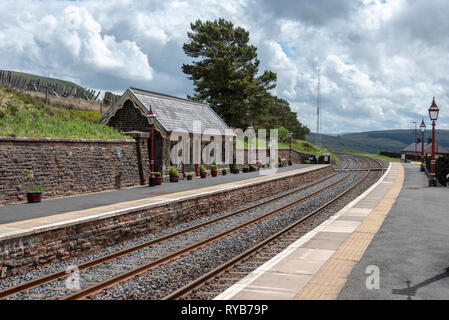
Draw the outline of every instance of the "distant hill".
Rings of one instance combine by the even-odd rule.
[[[55,78],[51,78],[38,75],[20,72],[15,71],[11,71],[12,75],[17,77],[21,77],[26,79],[41,80],[41,81],[53,83],[61,85],[68,87],[73,87],[78,89],[82,89],[83,88],[79,85],[75,83],[68,81],[62,80]],[[7,71],[9,70],[4,70]]]
[[[325,135],[321,135],[322,146],[330,150],[338,152],[341,151],[348,151],[374,153],[377,154],[382,151],[398,153],[399,152],[410,143],[414,142],[414,130],[388,130],[384,131],[376,131],[357,133],[344,134],[337,136]],[[449,130],[436,130],[436,139],[438,143],[447,148],[449,147]],[[315,133],[311,133],[305,139],[315,144],[316,135]],[[425,142],[431,136],[431,132],[429,129],[425,135]],[[422,137],[418,130],[418,138]]]

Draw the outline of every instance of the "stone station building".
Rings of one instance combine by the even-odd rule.
[[[158,93],[130,87],[113,106],[100,118],[100,123],[106,124],[119,130],[124,133],[132,136],[138,140],[142,141],[140,152],[150,152],[151,140],[151,127],[146,117],[151,107],[156,116],[154,147],[154,168],[156,172],[161,172],[164,176],[171,167],[176,167],[181,175],[182,165],[174,166],[170,160],[170,149],[179,141],[170,141],[171,132],[186,131],[190,136],[190,146],[192,151],[192,141],[194,121],[200,121],[202,134],[208,130],[215,129],[222,133],[222,145],[223,151],[226,139],[233,139],[235,134],[230,134],[231,128],[206,104]],[[195,171],[193,163],[193,152],[190,151],[190,164],[184,164],[184,172]],[[205,145],[209,142],[202,142],[201,151]]]

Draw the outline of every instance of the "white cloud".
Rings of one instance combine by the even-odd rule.
[[[269,69],[278,73],[278,84],[275,93],[289,101],[301,120],[315,131],[317,66],[321,67],[323,122],[322,127],[325,132],[334,133],[351,131],[401,128],[411,128],[411,122],[425,116],[433,95],[442,108],[439,127],[449,128],[449,114],[444,111],[449,104],[449,95],[446,90],[449,84],[449,47],[448,20],[445,15],[449,8],[449,2],[442,0],[390,0],[386,1],[372,0],[296,0],[279,2],[248,0],[135,1],[119,0],[104,2],[92,1],[4,1],[0,2],[0,68],[25,71],[75,80],[86,86],[106,90],[121,91],[132,85],[179,96],[192,93],[192,84],[181,71],[182,64],[191,62],[181,50],[191,23],[198,19],[213,20],[222,17],[249,30],[251,43],[257,47],[262,70]]]

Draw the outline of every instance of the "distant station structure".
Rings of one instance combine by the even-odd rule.
[[[136,136],[148,138],[148,146],[150,146],[153,126],[149,121],[148,116],[150,108],[155,115],[154,128],[154,170],[161,173],[166,174],[172,165],[170,161],[170,151],[172,146],[179,141],[170,141],[170,135],[173,131],[177,132],[181,130],[189,133],[191,138],[194,132],[193,123],[198,120],[201,124],[201,132],[212,129],[218,130],[222,134],[222,146],[224,149],[225,138],[231,136],[225,136],[225,130],[230,130],[230,128],[212,109],[209,105],[168,95],[135,88],[130,87],[124,93],[108,111],[103,116],[99,122],[108,125],[126,133]],[[193,152],[190,152],[190,165],[185,164],[184,171],[197,171],[198,168],[193,165]],[[209,142],[202,142],[201,149]],[[191,150],[193,141],[190,138]]]
[[[401,152],[401,154],[406,156],[406,158],[411,158],[416,156],[419,160],[420,159],[422,150],[422,146],[421,142],[416,143],[418,144],[413,143],[404,148]],[[436,143],[436,154],[439,155],[445,155],[449,154],[449,151],[438,143]],[[430,141],[426,143],[424,143],[424,155],[429,154],[431,154],[432,150],[432,142]]]

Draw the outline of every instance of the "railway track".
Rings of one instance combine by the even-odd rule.
[[[0,291],[0,298],[6,298],[18,295],[19,298],[72,299],[82,299],[93,296],[105,289],[113,287],[120,283],[132,279],[141,274],[165,265],[185,255],[210,245],[233,234],[250,227],[273,216],[280,215],[286,210],[312,199],[318,194],[336,187],[358,172],[337,172],[331,175],[303,187],[271,198],[196,225],[191,226],[173,233],[112,253],[76,266],[79,271],[83,271],[83,278],[88,278],[88,286],[74,293],[66,289],[64,280],[70,275],[64,270],[56,272],[4,289]],[[346,194],[355,187],[370,174],[373,161],[348,155],[341,169],[349,169],[352,165],[354,169],[361,169],[366,165],[366,172],[361,180],[343,194]],[[230,226],[215,233],[204,232],[203,236],[197,237],[203,229],[220,223]],[[227,220],[249,215],[249,220],[231,223]],[[285,204],[281,204],[267,211],[263,207],[271,206],[286,199],[290,200]],[[176,245],[171,244],[164,247],[165,242],[184,236]],[[322,207],[314,211],[311,215],[315,215],[324,208]],[[337,200],[332,200],[324,205],[327,207]],[[248,214],[257,210],[265,212],[255,214]],[[35,294],[36,288],[40,292],[46,292],[46,294]],[[103,270],[102,276],[96,276],[99,270]],[[127,265],[126,260],[132,260],[135,262]],[[111,267],[114,263],[118,268]]]
[[[291,243],[304,234],[304,230],[300,230],[303,224],[311,219],[350,192],[364,181],[374,169],[380,169],[382,177],[384,169],[383,164],[375,159],[358,157],[345,157],[346,163],[344,164],[349,166],[354,159],[361,159],[367,162],[368,168],[357,168],[357,170],[367,170],[366,174],[350,188],[338,195],[333,199],[314,211],[263,241],[223,264],[217,267],[201,277],[192,281],[183,287],[164,297],[163,300],[186,299],[193,299],[200,300],[213,298],[248,274],[264,262],[269,260],[284,249]],[[372,168],[373,162],[379,168]],[[246,265],[252,265],[252,268],[244,267]]]

